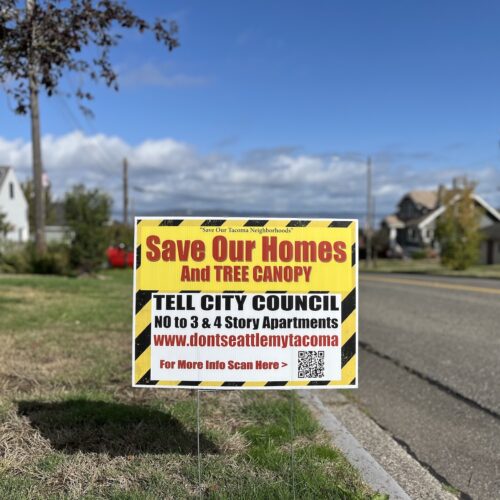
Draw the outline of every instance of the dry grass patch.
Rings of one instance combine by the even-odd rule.
[[[130,388],[131,272],[108,272],[105,280],[81,280],[51,277],[0,277],[0,367],[0,498],[118,498],[122,499],[199,498],[293,498],[290,447],[290,393],[275,392],[209,391],[201,393],[201,449],[202,481],[199,485],[196,425],[196,392],[187,390],[140,390]],[[332,449],[309,412],[296,398],[294,402],[295,497],[300,498],[369,498],[373,495],[361,482],[357,474],[336,450]]]

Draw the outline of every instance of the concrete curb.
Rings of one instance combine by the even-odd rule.
[[[426,500],[430,498],[438,500],[456,500],[455,496],[445,490],[440,482],[385,431],[340,392],[333,390],[317,393],[316,391],[299,391],[300,396],[310,407],[318,420],[331,435],[333,444],[341,450],[349,461],[358,469],[363,480],[374,490],[388,495],[392,499],[405,499]]]
[[[299,391],[302,398],[312,407],[315,414],[322,426],[332,435],[332,439],[336,447],[341,450],[352,465],[359,471],[362,478],[373,490],[389,495],[391,499],[404,500],[412,500],[400,486],[361,445],[354,437],[330,411],[325,406],[318,396],[310,391]]]

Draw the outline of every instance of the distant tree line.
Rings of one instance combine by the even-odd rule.
[[[92,274],[102,268],[106,260],[106,247],[122,243],[129,247],[133,245],[133,228],[119,222],[111,222],[111,213],[112,201],[109,195],[98,189],[89,189],[80,184],[75,186],[66,193],[62,202],[64,227],[66,231],[66,237],[64,241],[48,244],[46,252],[42,255],[38,254],[33,243],[27,244],[25,248],[20,250],[18,246],[9,250],[0,251],[0,272],[31,272],[47,274],[65,274],[76,275],[84,273]],[[34,226],[34,209],[33,182],[29,180],[21,184],[28,202],[30,229]],[[49,225],[55,222],[56,205],[49,186],[44,193]],[[5,216],[0,213],[0,235],[7,232],[11,229],[5,220]]]

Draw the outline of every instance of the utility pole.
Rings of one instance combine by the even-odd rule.
[[[372,200],[372,171],[371,158],[368,156],[367,163],[367,207],[365,231],[366,243],[366,267],[371,269],[372,265]]]
[[[372,195],[372,208],[371,212],[372,224],[372,235],[376,234],[375,233],[376,210],[376,197]],[[373,235],[371,244],[373,251],[373,260],[372,258],[374,268],[377,268],[377,244],[376,239],[374,243],[373,239]]]
[[[128,162],[126,157],[123,160],[123,223],[125,226],[128,225],[129,220],[128,213]]]
[[[46,250],[45,231],[45,201],[43,184],[42,179],[43,173],[40,132],[40,121],[38,95],[36,48],[36,32],[33,24],[31,34],[31,46],[29,54],[29,82],[30,104],[31,131],[32,145],[33,180],[34,184],[34,203],[35,243],[36,254],[40,256],[44,254]],[[35,5],[35,0],[26,0],[26,14],[27,18],[32,19]]]

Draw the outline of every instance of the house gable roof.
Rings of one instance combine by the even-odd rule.
[[[22,186],[16,176],[15,171],[12,167],[6,166],[0,166],[0,191],[3,191],[4,185],[7,189],[9,183],[7,179],[16,186],[16,190],[18,194],[16,195],[14,200],[11,200],[11,196],[8,196],[9,204],[12,202],[17,206],[19,203],[23,203],[27,205],[27,201],[24,193],[22,189]]]
[[[1,188],[4,181],[7,176],[8,172],[10,169],[10,167],[4,166],[0,166],[0,188]]]
[[[434,210],[437,206],[438,200],[438,194],[436,191],[418,190],[414,190],[416,191],[411,191],[404,196],[400,203],[406,198],[409,198],[414,204],[422,206],[430,210]]]
[[[495,221],[500,222],[500,213],[477,194],[473,194],[472,197],[476,203],[482,207]],[[438,217],[446,210],[446,206],[443,205],[438,208],[429,214],[423,217],[418,223],[419,229],[424,227],[433,221]],[[459,195],[455,195],[451,201],[451,203],[455,203],[458,199]]]
[[[500,222],[500,212],[490,205],[482,198],[478,195],[474,194],[473,197],[477,203],[481,205],[497,222]]]

